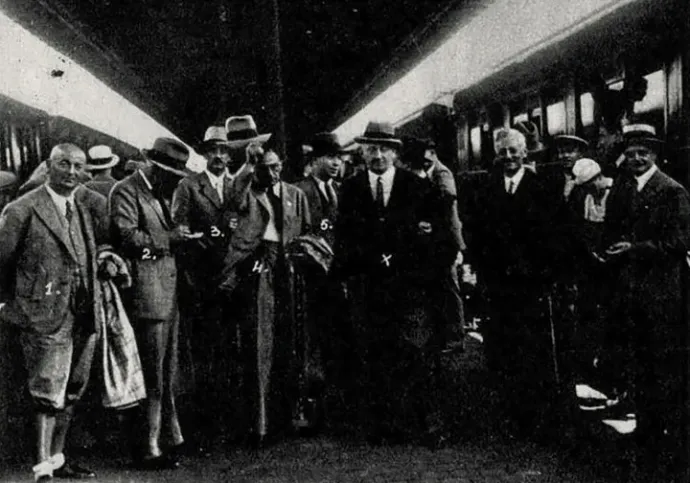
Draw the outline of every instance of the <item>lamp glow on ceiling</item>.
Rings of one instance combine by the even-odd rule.
[[[168,137],[179,139],[174,134],[151,117],[98,79],[85,69],[35,36],[0,11],[0,93],[8,97],[54,116],[60,115],[136,147],[146,147],[151,145],[156,137]],[[193,163],[198,162],[198,155],[191,149]]]
[[[362,133],[370,120],[385,121],[396,124],[451,92],[457,92],[467,88],[514,62],[523,60],[532,54],[568,36],[625,5],[640,1],[636,0],[487,0],[487,6],[452,35],[437,49],[425,58],[415,67],[340,126],[334,131],[344,143],[349,143],[356,136]]]

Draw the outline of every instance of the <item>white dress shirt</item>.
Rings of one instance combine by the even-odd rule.
[[[75,208],[74,195],[75,190],[72,191],[69,196],[60,195],[56,192],[46,183],[45,185],[46,189],[54,203],[60,214],[64,217],[66,217],[67,209],[67,202],[69,201],[72,207],[73,213]]]
[[[224,200],[224,183],[225,173],[221,173],[218,177],[206,169],[205,172],[210,181],[211,185],[217,193],[222,204]]]
[[[512,194],[515,193],[517,190],[521,181],[524,176],[525,170],[523,165],[512,177],[508,177],[504,175],[504,184],[506,193]],[[511,182],[512,180],[513,185],[513,189],[512,193],[509,191]]]
[[[387,171],[380,175],[368,170],[369,183],[374,201],[376,199],[377,183],[379,178],[381,178],[383,188],[384,206],[387,206],[390,196],[392,190],[395,173],[395,167],[390,167]]]
[[[275,223],[275,213],[272,205],[268,197],[267,193],[263,192],[256,197],[263,201],[269,212],[269,219],[263,236],[263,240],[275,242],[280,242],[280,236]],[[281,187],[280,183],[277,183],[270,188],[273,192],[282,202],[281,193]]]
[[[654,164],[650,169],[643,174],[635,177],[637,184],[637,192],[641,192],[644,187],[652,176],[658,171],[658,167]]]

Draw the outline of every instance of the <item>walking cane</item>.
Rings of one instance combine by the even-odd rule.
[[[560,379],[557,352],[556,336],[555,331],[553,312],[553,305],[552,296],[550,292],[547,295],[548,319],[549,321],[550,331],[551,345],[552,359],[556,383],[560,388]]]

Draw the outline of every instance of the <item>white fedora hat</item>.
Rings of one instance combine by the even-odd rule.
[[[109,146],[105,145],[92,146],[88,151],[88,159],[85,168],[90,171],[107,169],[113,167],[118,164],[120,157],[114,154]]]
[[[251,143],[257,143],[262,144],[270,140],[271,134],[259,134],[252,115],[243,115],[241,116],[232,116],[227,119],[225,124],[228,146],[235,148],[243,147]]]

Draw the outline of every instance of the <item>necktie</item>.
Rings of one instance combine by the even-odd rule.
[[[382,178],[380,175],[377,179],[376,190],[376,205],[381,209],[385,208],[385,204],[383,187]]]
[[[283,212],[281,198],[277,195],[275,193],[272,187],[267,190],[267,195],[273,209],[274,215],[274,222],[277,232],[282,235],[283,219]]]
[[[72,203],[68,200],[67,199],[66,204],[65,217],[69,225],[72,221],[73,215],[73,210]]]
[[[326,192],[328,204],[330,209],[336,209],[337,207],[337,197],[334,189],[332,185],[332,182],[328,181],[330,182],[325,183]]]
[[[508,193],[510,194],[514,194],[515,190],[515,182],[512,180],[510,180],[508,188]]]

